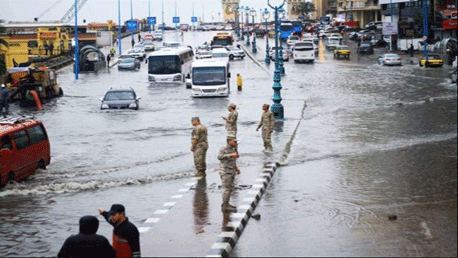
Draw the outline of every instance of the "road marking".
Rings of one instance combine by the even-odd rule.
[[[166,204],[165,202],[163,206],[166,207],[170,207],[175,205],[177,203],[175,202],[166,202]]]
[[[176,194],[178,195],[174,195],[170,198],[175,199],[179,199],[183,197],[183,195],[182,195]]]
[[[156,223],[161,219],[159,218],[149,218],[144,222],[147,223]]]
[[[161,214],[161,215],[166,213],[170,210],[158,210],[153,213],[155,214]]]
[[[150,227],[139,227],[138,229],[139,233],[144,233],[150,230],[152,228]]]

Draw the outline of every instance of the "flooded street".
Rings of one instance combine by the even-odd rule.
[[[331,52],[323,50],[314,64],[296,64],[291,60],[285,63],[286,75],[282,79],[282,102],[285,107],[285,124],[292,122],[305,103],[306,108],[292,145],[290,155],[278,170],[256,211],[262,215],[261,221],[250,221],[232,254],[236,256],[456,256],[457,226],[457,90],[448,77],[450,66],[439,68],[422,68],[403,59],[402,67],[386,67],[377,65],[378,49],[374,55],[359,57],[353,50],[351,60],[334,60]],[[256,165],[260,167],[268,159],[264,153],[260,133],[255,131],[260,119],[262,103],[271,103],[273,78],[248,58],[231,61],[231,95],[227,98],[193,99],[185,86],[152,85],[148,84],[147,65],[143,62],[139,71],[118,71],[117,67],[95,74],[81,74],[79,80],[75,81],[71,66],[58,71],[58,79],[65,96],[48,101],[41,112],[23,108],[14,103],[9,110],[17,114],[32,114],[46,126],[51,145],[51,163],[46,170],[39,170],[24,182],[10,184],[0,191],[0,256],[55,256],[65,239],[78,231],[77,222],[82,215],[97,215],[101,221],[98,233],[110,239],[112,228],[98,216],[97,208],[109,208],[112,203],[122,203],[126,206],[128,219],[138,226],[186,181],[192,176],[194,166],[190,149],[191,117],[198,116],[209,131],[209,149],[207,153],[208,173],[217,173],[218,150],[225,145],[226,132],[222,116],[227,114],[227,104],[236,103],[239,114],[238,129],[241,157],[238,164],[241,168]],[[139,110],[100,110],[100,99],[110,87],[132,87],[141,98]],[[278,123],[272,137],[276,157],[280,156],[286,142],[292,135]],[[212,32],[186,32],[183,45],[197,46],[211,39]],[[236,76],[239,72],[243,76],[244,86],[241,92],[236,92]],[[254,58],[263,63],[263,51],[258,51]],[[175,33],[166,33],[166,39],[175,40]],[[258,39],[258,46],[264,50],[264,41]],[[396,215],[395,221],[387,218]]]

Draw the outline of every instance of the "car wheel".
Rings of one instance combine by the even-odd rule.
[[[229,60],[234,60],[234,55],[230,54],[232,55],[229,55]]]
[[[39,161],[38,168],[45,170],[46,170],[46,166],[43,159]]]
[[[425,67],[429,67],[429,62],[425,62]]]

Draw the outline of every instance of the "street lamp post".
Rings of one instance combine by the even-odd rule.
[[[268,66],[270,63],[269,49],[268,36],[268,19],[270,18],[270,14],[266,7],[264,11],[262,14],[265,21],[266,31],[266,53],[265,62]]]
[[[249,29],[249,25],[248,27],[249,21],[249,13],[250,9],[247,5],[245,9],[246,11],[246,35],[247,39],[246,42],[246,46],[250,46],[249,35],[250,37]]]
[[[280,38],[278,38],[280,47],[279,49],[279,53],[280,57],[278,61],[279,68],[282,76],[285,75],[285,71],[283,57],[283,43],[280,36]],[[278,11],[278,32],[280,35],[281,20],[284,19],[285,15],[285,11],[282,6],[281,6]]]
[[[269,7],[275,10],[274,14],[275,20],[275,63],[274,80],[273,78],[274,83],[273,86],[274,94],[272,99],[274,103],[271,106],[271,110],[274,115],[275,119],[280,120],[284,120],[284,109],[281,103],[282,98],[281,97],[280,90],[282,89],[281,84],[281,73],[279,65],[279,49],[278,42],[279,22],[278,24],[279,16],[279,11],[285,3],[285,0],[283,2],[280,6],[275,6],[275,7],[270,4],[270,0],[268,0]]]
[[[241,24],[240,22],[241,27],[239,33],[240,33],[239,35],[239,39],[240,37],[243,42],[244,39],[243,26],[242,27],[243,23],[244,20],[243,19],[244,10],[244,6],[239,6],[239,12],[241,15]]]
[[[238,5],[236,5],[233,10],[235,18],[234,23],[235,21],[235,33],[238,37],[238,30],[239,32],[238,26],[239,22],[238,24],[239,20],[238,22]]]
[[[121,17],[120,4],[120,0],[118,0],[118,53],[120,56],[122,52],[121,41],[122,37],[121,32]]]
[[[130,1],[131,15],[131,20],[133,20],[133,9],[132,0]],[[131,30],[131,36],[133,42],[134,40],[134,32],[135,31]]]
[[[428,55],[427,54],[427,43],[426,43],[428,35],[428,27],[427,23],[428,15],[427,1],[426,0],[422,0],[423,16],[423,38],[424,56]]]
[[[255,53],[257,53],[256,40],[256,36],[254,23],[256,15],[256,11],[254,8],[250,10],[250,13],[252,17],[253,36],[252,48],[252,52]]]
[[[74,70],[75,76],[75,80],[78,80],[79,76],[79,55],[78,36],[78,23],[77,25],[78,15],[77,17],[78,10],[77,5],[78,1],[76,0],[75,1],[75,27],[74,31],[75,37],[74,35],[75,43],[75,51],[74,53],[75,63],[74,67],[75,71]]]

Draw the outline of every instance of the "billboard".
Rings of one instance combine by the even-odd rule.
[[[398,34],[398,26],[397,22],[383,22],[382,34],[385,35],[393,35]]]
[[[97,32],[96,39],[96,44],[99,46],[111,46],[112,42],[112,32],[106,31],[99,31],[101,32]]]

